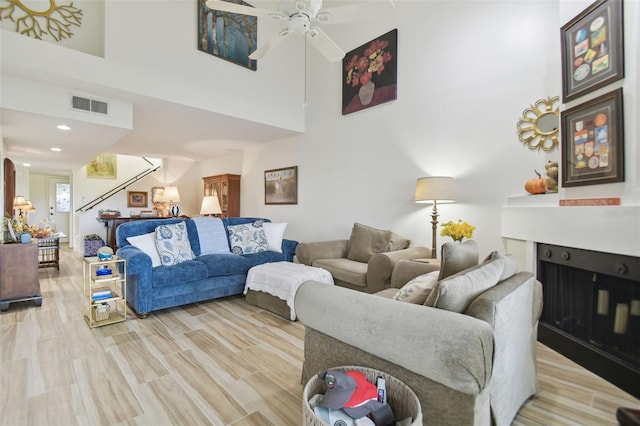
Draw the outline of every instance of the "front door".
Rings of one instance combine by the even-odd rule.
[[[47,197],[48,201],[49,217],[51,224],[55,226],[56,232],[62,232],[67,237],[60,240],[64,242],[68,242],[69,235],[69,227],[71,207],[71,199],[69,178],[65,177],[48,177],[48,192]]]

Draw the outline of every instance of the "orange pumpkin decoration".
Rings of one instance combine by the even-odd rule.
[[[544,194],[546,191],[546,184],[545,179],[542,178],[540,173],[538,173],[536,169],[534,171],[538,177],[527,181],[524,186],[526,191],[531,194]]]

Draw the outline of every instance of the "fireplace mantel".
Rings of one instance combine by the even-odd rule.
[[[530,243],[544,243],[617,254],[640,257],[640,205],[626,205],[614,206],[559,206],[560,196],[556,194],[544,194],[509,198],[502,209],[501,226],[502,237],[508,240],[517,240]],[[529,254],[526,259],[520,259],[528,267],[524,269],[533,270],[535,261],[532,247],[526,250]]]

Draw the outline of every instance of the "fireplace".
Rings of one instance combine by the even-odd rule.
[[[539,330],[539,338],[541,342],[609,381],[634,396],[640,399],[640,258],[636,257],[540,243],[536,246],[537,256],[537,277],[543,286],[544,305]]]

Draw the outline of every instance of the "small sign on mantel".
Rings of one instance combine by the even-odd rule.
[[[620,206],[620,197],[605,197],[603,198],[596,198],[574,199],[563,199],[559,201],[559,206]]]

